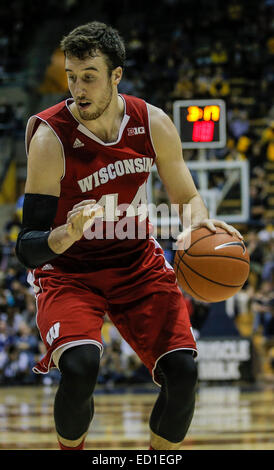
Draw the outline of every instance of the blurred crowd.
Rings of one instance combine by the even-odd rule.
[[[236,319],[244,312],[249,312],[253,318],[251,336],[259,331],[267,341],[274,337],[274,300],[273,296],[274,248],[273,228],[274,212],[273,200],[274,164],[274,107],[272,99],[274,88],[274,0],[255,1],[229,0],[225,3],[217,0],[197,0],[194,11],[192,0],[152,0],[148,2],[141,0],[134,5],[127,0],[114,2],[106,0],[91,3],[87,0],[52,0],[45,2],[26,0],[2,0],[0,7],[0,87],[16,82],[17,77],[25,76],[24,90],[42,101],[44,96],[66,97],[68,93],[63,76],[58,73],[58,80],[52,80],[61,66],[57,43],[73,26],[94,19],[110,22],[120,30],[127,44],[127,61],[120,92],[139,96],[162,108],[172,117],[172,106],[175,99],[220,98],[225,99],[227,110],[227,144],[225,148],[207,152],[208,160],[248,160],[250,168],[250,216],[246,225],[241,226],[251,258],[250,276],[243,290],[227,307],[228,313]],[[0,260],[0,384],[57,383],[60,375],[56,369],[46,376],[37,376],[32,371],[33,364],[45,353],[36,325],[36,307],[34,294],[27,281],[27,273],[14,256],[14,248],[21,221],[22,198],[20,198],[15,211],[1,233]],[[107,385],[114,383],[142,383],[150,380],[147,371],[107,318],[103,330],[105,348],[98,382]],[[11,129],[22,131],[26,118],[26,103],[10,103],[8,99],[0,98],[0,137]],[[25,58],[40,37],[42,45],[50,40],[49,36],[43,38],[43,31],[50,31],[55,45],[46,56],[41,48],[37,68],[32,64],[33,78],[26,74]],[[209,313],[209,306],[186,296],[193,327],[198,335]],[[160,240],[169,262],[173,262],[172,240]],[[198,158],[196,150],[184,151],[186,161]],[[163,188],[159,182],[154,184],[159,198],[165,200]]]

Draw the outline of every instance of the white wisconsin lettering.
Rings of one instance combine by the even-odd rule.
[[[101,184],[104,184],[108,182],[109,181],[109,177],[107,171],[108,170],[104,167],[99,170],[99,175]]]
[[[125,174],[125,171],[122,161],[116,161],[114,165],[115,166],[116,174],[117,176],[121,176]]]
[[[127,160],[127,159],[123,161],[126,173],[127,174],[131,173],[135,173],[134,161],[133,159]]]
[[[153,158],[147,157],[137,157],[139,158],[132,159],[118,160],[114,163],[110,163],[105,167],[101,168],[90,175],[78,181],[78,183],[82,192],[90,191],[95,188],[101,185],[106,183],[110,180],[114,180],[115,178],[120,177],[126,174],[130,174],[146,172],[149,173],[152,167],[153,163]]]
[[[141,158],[136,158],[135,160],[135,164],[136,172],[143,172],[144,170],[144,168],[143,163]]]
[[[92,179],[93,175],[92,174],[85,178],[82,178],[84,179],[78,181],[78,183],[80,187],[82,192],[84,192],[92,190],[93,185],[92,184]]]
[[[113,172],[114,168],[114,164],[112,163],[110,163],[107,167],[108,174],[110,179],[114,179],[116,178],[116,174],[114,170]]]

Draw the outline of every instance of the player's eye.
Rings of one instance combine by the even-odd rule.
[[[84,78],[85,81],[92,81],[96,78],[94,76],[90,75],[86,75]]]

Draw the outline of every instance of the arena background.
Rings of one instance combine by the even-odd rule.
[[[77,25],[94,20],[105,21],[118,28],[127,44],[127,61],[123,80],[119,88],[120,92],[138,96],[161,108],[173,118],[173,104],[176,100],[223,99],[226,106],[226,142],[223,148],[206,150],[203,156],[205,162],[248,162],[248,214],[244,221],[234,223],[244,236],[251,260],[250,275],[241,292],[228,301],[217,304],[206,304],[187,297],[192,322],[201,352],[198,364],[200,386],[207,385],[272,384],[274,377],[274,338],[273,285],[274,251],[273,227],[274,213],[274,0],[229,0],[225,2],[214,0],[174,0],[126,1],[50,0],[46,1],[2,0],[0,7],[0,237],[0,383],[1,387],[55,387],[59,380],[58,370],[53,370],[48,376],[38,376],[32,373],[32,365],[45,352],[35,324],[35,301],[33,292],[27,282],[27,272],[15,257],[14,248],[21,221],[24,186],[26,174],[26,155],[24,145],[24,129],[29,116],[69,96],[63,65],[63,56],[58,47],[61,37]],[[103,331],[105,350],[99,377],[99,390],[107,393],[132,387],[153,391],[154,387],[146,370],[107,319]],[[224,205],[228,214],[235,214],[235,208],[244,203],[239,196],[239,188],[233,186]],[[151,183],[152,199],[165,202],[166,194],[157,177]],[[227,172],[217,171],[211,178],[209,187],[219,189],[224,187]],[[188,164],[199,161],[200,155],[197,149],[185,149],[184,157]],[[159,238],[169,261],[173,262],[172,238],[163,240]]]

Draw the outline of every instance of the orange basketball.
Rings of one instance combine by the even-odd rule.
[[[183,290],[198,300],[208,302],[217,302],[225,300],[237,293],[240,290],[247,279],[249,272],[249,255],[245,246],[244,242],[237,237],[231,235],[223,229],[216,227],[217,231],[215,233],[206,228],[200,228],[191,232],[191,240],[189,248],[184,250],[178,249],[175,255],[174,267],[178,282]]]

